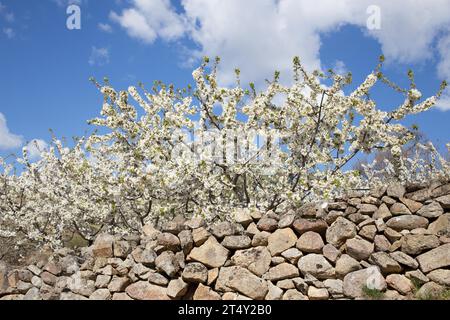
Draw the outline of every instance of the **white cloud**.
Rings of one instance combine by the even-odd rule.
[[[380,0],[376,2],[381,11],[381,28],[377,30],[367,30],[367,21],[369,16],[366,11],[369,6],[374,4],[372,0],[345,0],[341,1],[327,0],[225,0],[182,0],[183,13],[176,12],[169,0],[133,0],[130,5],[120,13],[111,12],[110,16],[113,21],[117,22],[133,37],[150,44],[159,37],[165,40],[172,40],[187,36],[197,44],[198,49],[190,52],[185,60],[190,61],[203,55],[214,56],[219,54],[222,58],[221,72],[222,82],[229,84],[234,82],[234,67],[238,67],[242,70],[241,77],[244,82],[271,77],[274,70],[279,69],[284,74],[290,74],[292,57],[297,55],[301,57],[303,64],[309,69],[323,68],[320,59],[321,36],[348,24],[360,27],[366,36],[376,39],[380,44],[388,63],[415,63],[433,59],[437,53],[433,45],[450,26],[450,0],[406,0],[402,1]]]
[[[19,147],[23,144],[23,140],[22,136],[17,135],[10,132],[7,123],[5,116],[1,113],[0,114],[0,149],[13,149]]]
[[[9,40],[10,39],[11,39],[15,37],[15,31],[11,28],[7,27],[9,28],[3,28],[3,32]]]
[[[102,66],[108,64],[110,61],[110,56],[109,49],[107,48],[98,48],[94,46],[93,46],[91,50],[91,54],[89,58],[88,63],[92,66],[96,65],[98,66]]]
[[[106,23],[99,23],[98,26],[99,30],[100,30],[104,32],[111,33],[113,31],[111,25],[110,25]]]
[[[336,60],[332,69],[338,74],[343,75],[347,73],[348,71],[344,62],[340,60]]]
[[[133,5],[132,8],[123,10],[121,14],[110,12],[110,18],[125,28],[130,36],[141,40],[147,43],[151,43],[155,41],[158,36],[167,40],[173,40],[181,37],[184,33],[186,28],[183,17],[177,14],[171,5],[170,0],[132,0]]]
[[[31,141],[23,148],[27,150],[28,154],[30,160],[36,160],[40,158],[41,157],[41,153],[47,149],[48,148],[48,144],[43,140],[39,139],[35,139]]]

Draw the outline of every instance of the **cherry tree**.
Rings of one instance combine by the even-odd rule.
[[[246,88],[240,85],[239,73],[236,69],[236,86],[222,87],[217,78],[218,57],[212,64],[206,57],[198,69],[193,71],[194,88],[179,89],[156,82],[150,90],[141,85],[117,92],[107,81],[103,85],[92,79],[104,99],[99,117],[88,122],[102,129],[76,141],[73,147],[66,146],[55,137],[49,147],[42,151],[41,160],[30,161],[26,148],[17,163],[24,167],[20,174],[14,174],[14,165],[1,158],[0,191],[0,237],[13,237],[21,235],[26,239],[60,245],[69,232],[76,232],[90,241],[100,231],[123,233],[138,231],[146,222],[170,219],[175,215],[200,216],[209,221],[216,219],[232,219],[237,207],[279,213],[297,209],[308,201],[331,198],[348,189],[375,186],[382,183],[374,165],[366,165],[364,175],[348,166],[360,154],[380,150],[391,154],[389,163],[382,167],[392,178],[404,182],[431,179],[450,179],[450,165],[432,145],[424,146],[433,158],[433,168],[424,165],[419,158],[404,159],[401,155],[402,147],[414,138],[414,131],[399,122],[409,115],[423,112],[433,107],[447,84],[442,84],[436,95],[425,99],[415,85],[413,72],[409,72],[410,86],[405,90],[391,82],[381,71],[383,59],[358,87],[348,94],[343,93],[352,82],[352,74],[340,75],[330,70],[325,74],[319,71],[307,72],[296,56],[293,61],[293,82],[289,85],[282,85],[278,71],[263,91],[257,91],[253,83]],[[405,96],[404,103],[390,111],[382,111],[368,94],[378,81]]]

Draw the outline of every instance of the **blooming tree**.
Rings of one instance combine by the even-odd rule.
[[[414,131],[398,123],[406,116],[426,111],[433,106],[446,86],[444,82],[436,95],[423,100],[415,85],[413,73],[409,73],[410,85],[408,89],[399,88],[381,73],[382,61],[352,93],[345,95],[344,90],[352,81],[351,74],[339,75],[330,70],[327,74],[305,71],[298,58],[293,59],[293,81],[291,85],[282,85],[277,71],[264,91],[257,92],[253,83],[247,89],[242,87],[236,69],[236,85],[230,88],[220,86],[217,79],[218,58],[212,65],[206,57],[201,66],[193,72],[196,87],[179,90],[158,82],[149,91],[142,85],[118,92],[107,83],[102,85],[93,80],[104,98],[100,116],[89,121],[102,130],[77,140],[70,148],[54,137],[50,148],[42,151],[42,159],[30,162],[26,148],[18,162],[24,167],[20,174],[14,174],[14,165],[0,159],[0,237],[13,237],[20,234],[29,239],[59,245],[68,231],[75,231],[90,240],[101,230],[124,233],[138,231],[146,222],[170,218],[177,214],[203,217],[208,220],[233,218],[234,209],[243,207],[255,210],[281,212],[298,208],[306,201],[331,198],[343,190],[371,186],[382,183],[370,165],[366,165],[367,173],[363,176],[347,167],[359,154],[379,150],[390,151],[393,160],[384,167],[396,179],[403,181],[450,177],[449,163],[430,145],[428,150],[435,160],[434,168],[425,168],[419,159],[403,159],[400,148],[414,138]],[[368,92],[378,82],[384,83],[405,96],[405,101],[391,112],[380,110]]]

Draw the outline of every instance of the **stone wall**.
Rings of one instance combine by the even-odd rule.
[[[118,300],[139,299],[188,299],[201,300],[268,299],[302,300],[379,298],[388,299],[441,298],[448,295],[450,283],[450,183],[432,183],[431,186],[404,186],[395,184],[369,192],[353,192],[324,206],[312,204],[306,205],[297,212],[288,212],[282,215],[240,209],[235,212],[235,223],[221,222],[207,227],[200,218],[186,220],[179,216],[157,229],[147,224],[140,235],[120,238],[101,233],[92,246],[75,251],[64,248],[28,267],[14,270],[0,263],[0,299],[109,299]]]

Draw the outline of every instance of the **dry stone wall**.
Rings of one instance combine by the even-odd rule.
[[[121,238],[106,234],[99,235],[92,246],[75,251],[64,248],[26,268],[14,269],[0,263],[0,300],[18,299],[137,300],[161,299],[228,300],[251,299],[282,300],[309,300],[382,298],[387,299],[444,298],[450,285],[450,183],[436,183],[426,186],[406,186],[394,184],[368,192],[353,192],[324,206],[309,203],[296,212],[290,211],[280,215],[244,209],[236,210],[235,222],[221,222],[208,226],[199,218],[187,220],[179,216],[157,229],[150,225],[144,227],[141,235]]]

